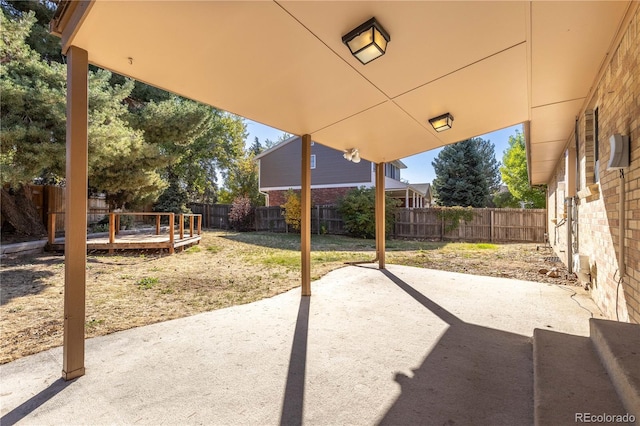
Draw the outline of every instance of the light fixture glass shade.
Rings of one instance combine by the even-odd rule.
[[[454,119],[450,113],[447,113],[440,116],[430,119],[429,118],[429,122],[432,126],[437,132],[441,132],[449,129],[452,127],[452,123]]]
[[[390,36],[377,22],[374,17],[342,37],[342,41],[347,45],[351,52],[361,63],[366,64],[376,59],[385,54],[387,45],[390,40]]]
[[[347,161],[350,161],[355,163],[359,163],[361,160],[359,153],[357,148],[353,148],[346,150],[343,156]]]

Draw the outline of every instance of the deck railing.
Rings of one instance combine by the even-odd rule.
[[[155,216],[155,235],[160,235],[161,229],[161,218],[164,216],[168,217],[169,227],[169,240],[172,245],[175,241],[175,213],[159,212],[112,212],[108,214],[109,218],[109,243],[113,244],[120,229],[120,220],[121,216]],[[196,233],[201,236],[202,224],[202,214],[177,214],[178,218],[178,234],[180,240],[184,239],[185,231],[185,217],[189,218],[189,236],[193,238]],[[52,246],[55,242],[56,228],[56,221],[57,215],[63,215],[65,212],[55,212],[49,213],[48,222],[48,241]]]

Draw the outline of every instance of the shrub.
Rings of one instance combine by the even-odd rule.
[[[296,231],[300,231],[301,221],[301,203],[300,198],[297,193],[290,188],[285,195],[285,204],[281,205],[284,210],[283,214],[285,218],[285,222],[289,225],[293,227]]]
[[[231,227],[236,230],[242,232],[251,230],[254,220],[254,209],[249,198],[245,196],[235,197],[229,213],[229,219]]]
[[[345,231],[351,236],[365,238],[375,238],[375,188],[369,188],[361,187],[349,191],[345,196],[338,201],[338,211],[343,219]],[[387,196],[385,198],[386,207],[385,210],[385,217],[386,233],[389,234],[393,229],[395,221],[395,212],[397,205],[397,201]]]

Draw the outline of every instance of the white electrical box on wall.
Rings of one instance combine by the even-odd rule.
[[[610,157],[607,170],[612,170],[624,168],[629,166],[629,136],[627,135],[614,134],[610,138]]]

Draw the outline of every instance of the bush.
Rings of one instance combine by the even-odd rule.
[[[251,230],[253,228],[254,216],[254,209],[249,198],[245,196],[235,197],[229,213],[229,219],[231,227],[236,230],[242,232]]]
[[[283,214],[285,218],[285,222],[289,225],[293,227],[297,231],[299,231],[301,226],[301,203],[300,198],[297,193],[290,188],[285,195],[285,204],[281,205],[284,210]]]
[[[365,238],[375,238],[375,188],[369,188],[361,187],[349,191],[345,196],[338,201],[338,210],[344,222],[344,229],[350,236]],[[385,214],[386,233],[389,234],[393,229],[395,221],[395,212],[397,205],[397,201],[387,196],[386,195],[385,200],[386,205]]]

